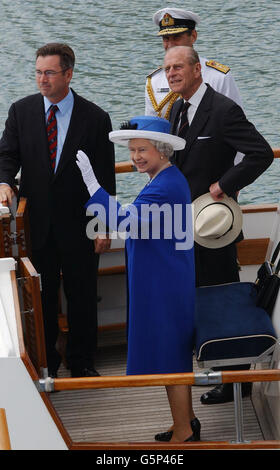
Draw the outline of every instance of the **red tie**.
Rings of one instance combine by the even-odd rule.
[[[56,160],[57,146],[57,122],[55,114],[58,109],[57,105],[53,105],[50,107],[50,111],[47,122],[47,132],[48,138],[49,152],[52,170],[53,169],[54,171],[55,167]]]

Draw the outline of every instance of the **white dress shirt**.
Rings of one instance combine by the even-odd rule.
[[[206,85],[203,81],[198,89],[187,102],[191,104],[190,105],[187,112],[188,114],[188,121],[190,126],[193,119],[199,105],[207,89]]]

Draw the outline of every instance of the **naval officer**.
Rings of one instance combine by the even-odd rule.
[[[200,21],[199,16],[193,12],[182,9],[174,8],[164,8],[156,12],[153,17],[153,21],[159,28],[158,36],[162,37],[164,50],[174,46],[193,46],[197,38],[196,26]],[[179,95],[170,90],[165,74],[164,70],[161,66],[147,77],[145,93],[145,114],[162,117],[169,119],[170,111],[174,102],[178,99]],[[208,60],[204,58],[200,57],[202,75],[203,81],[209,84],[217,91],[231,98],[240,106],[242,106],[242,102],[239,91],[228,66],[219,63],[213,60]]]

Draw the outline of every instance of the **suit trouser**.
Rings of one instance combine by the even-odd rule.
[[[59,303],[59,291],[61,283],[61,271],[63,280],[63,286],[67,303],[67,318],[69,330],[67,340],[66,354],[67,364],[70,369],[76,368],[93,367],[97,338],[97,278],[98,256],[94,254],[93,240],[77,240],[69,247],[65,246],[57,240],[55,232],[51,229],[47,241],[41,249],[32,251],[32,261],[36,270],[41,275],[42,291],[42,305],[44,320],[47,359],[49,371],[55,372],[59,366],[61,358],[55,347],[59,331],[58,323]]]
[[[196,280],[196,287],[215,285],[240,281],[239,273],[239,269],[237,261],[237,252],[236,245],[232,244],[222,248],[212,249],[202,247],[195,243],[195,258]]]
[[[195,254],[196,276],[196,287],[222,284],[240,281],[238,264],[237,259],[237,252],[236,245],[232,244],[222,248],[216,249],[208,249],[195,244]],[[228,366],[217,368],[212,368],[215,370],[248,370],[251,366],[246,364],[232,367]]]

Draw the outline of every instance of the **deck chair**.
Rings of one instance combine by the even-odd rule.
[[[40,277],[27,257],[23,257],[18,260],[18,274],[17,278],[19,295],[20,306],[24,337],[24,344],[33,365],[36,370],[39,377],[48,377],[46,354],[44,328],[41,298],[41,294]]]
[[[16,213],[16,239],[18,250],[17,254],[19,258],[22,257],[31,257],[31,246],[30,235],[29,220],[27,198],[20,198]]]
[[[33,365],[40,377],[47,376],[47,367],[41,299],[41,290],[40,275],[37,273],[30,260],[31,254],[27,200],[26,198],[20,198],[18,206],[15,215],[8,208],[0,209],[0,257],[12,257],[16,259],[16,276],[17,280],[20,306],[22,321],[25,347]]]
[[[196,327],[196,355],[199,367],[206,367],[243,364],[251,363],[273,345],[277,339],[271,319],[265,310],[256,306],[257,292],[253,282],[237,282],[235,283],[197,288]]]
[[[198,367],[209,368],[227,366],[233,366],[243,364],[254,364],[269,359],[277,342],[277,337],[270,317],[264,309],[256,306],[257,292],[254,282],[238,282],[234,283],[197,288],[195,323],[195,350]],[[242,401],[241,390],[241,384],[233,384],[234,394],[235,416],[236,433],[238,443],[243,441]]]
[[[25,198],[20,198],[15,217],[12,212],[5,206],[3,211],[0,204],[0,257],[13,257],[18,260],[21,257],[31,257],[31,249],[28,214],[27,199]]]
[[[11,226],[10,228],[11,220],[11,215],[7,208],[1,205],[0,210],[0,257],[2,258],[7,257],[11,257],[12,255],[11,231]]]

